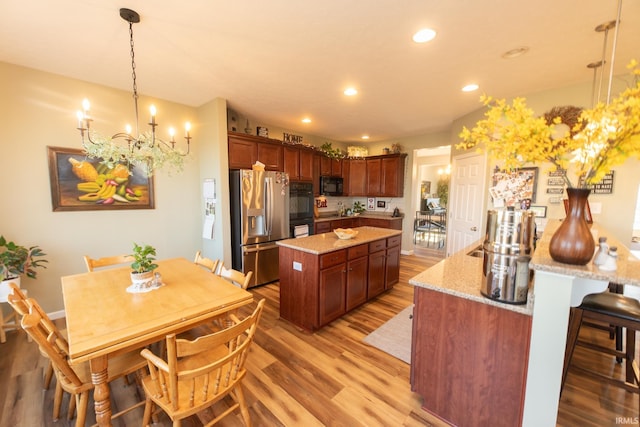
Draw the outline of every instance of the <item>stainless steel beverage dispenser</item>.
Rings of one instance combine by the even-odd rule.
[[[534,213],[530,211],[516,210],[511,207],[503,210],[488,210],[486,232],[483,247],[484,254],[482,294],[488,298],[507,303],[516,304],[526,304],[531,275],[529,273],[529,262],[534,248],[535,230]]]

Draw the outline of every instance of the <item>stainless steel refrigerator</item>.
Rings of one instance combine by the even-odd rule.
[[[230,175],[230,181],[232,257],[232,267],[237,270],[246,273],[253,270],[253,276],[249,286],[256,286],[275,281],[279,278],[278,248],[276,241],[289,238],[289,184],[288,175],[282,172],[243,170],[231,170]]]

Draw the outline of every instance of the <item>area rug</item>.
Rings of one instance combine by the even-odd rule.
[[[411,346],[412,324],[413,304],[400,311],[401,312],[368,335],[364,338],[364,342],[385,352],[409,364],[411,357]]]

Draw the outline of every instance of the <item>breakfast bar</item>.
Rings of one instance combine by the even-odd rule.
[[[504,303],[481,296],[483,258],[472,256],[479,242],[442,261],[408,281],[415,286],[411,372],[412,389],[424,397],[423,408],[448,422],[458,425],[521,425],[529,427],[555,426],[557,415],[570,307],[579,305],[585,295],[606,290],[610,282],[640,286],[640,262],[606,230],[594,224],[591,229],[594,239],[605,235],[612,246],[618,246],[619,259],[617,271],[605,272],[590,264],[579,266],[559,263],[550,258],[548,248],[549,240],[561,222],[549,221],[532,257],[530,268],[536,272],[525,304],[517,305]]]

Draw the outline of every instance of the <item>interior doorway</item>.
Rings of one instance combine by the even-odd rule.
[[[414,253],[445,258],[447,243],[447,222],[449,199],[449,190],[451,167],[450,163],[451,149],[449,145],[440,147],[419,149],[414,151],[414,163],[416,180],[413,186],[412,204],[414,214],[413,237],[412,241]]]

